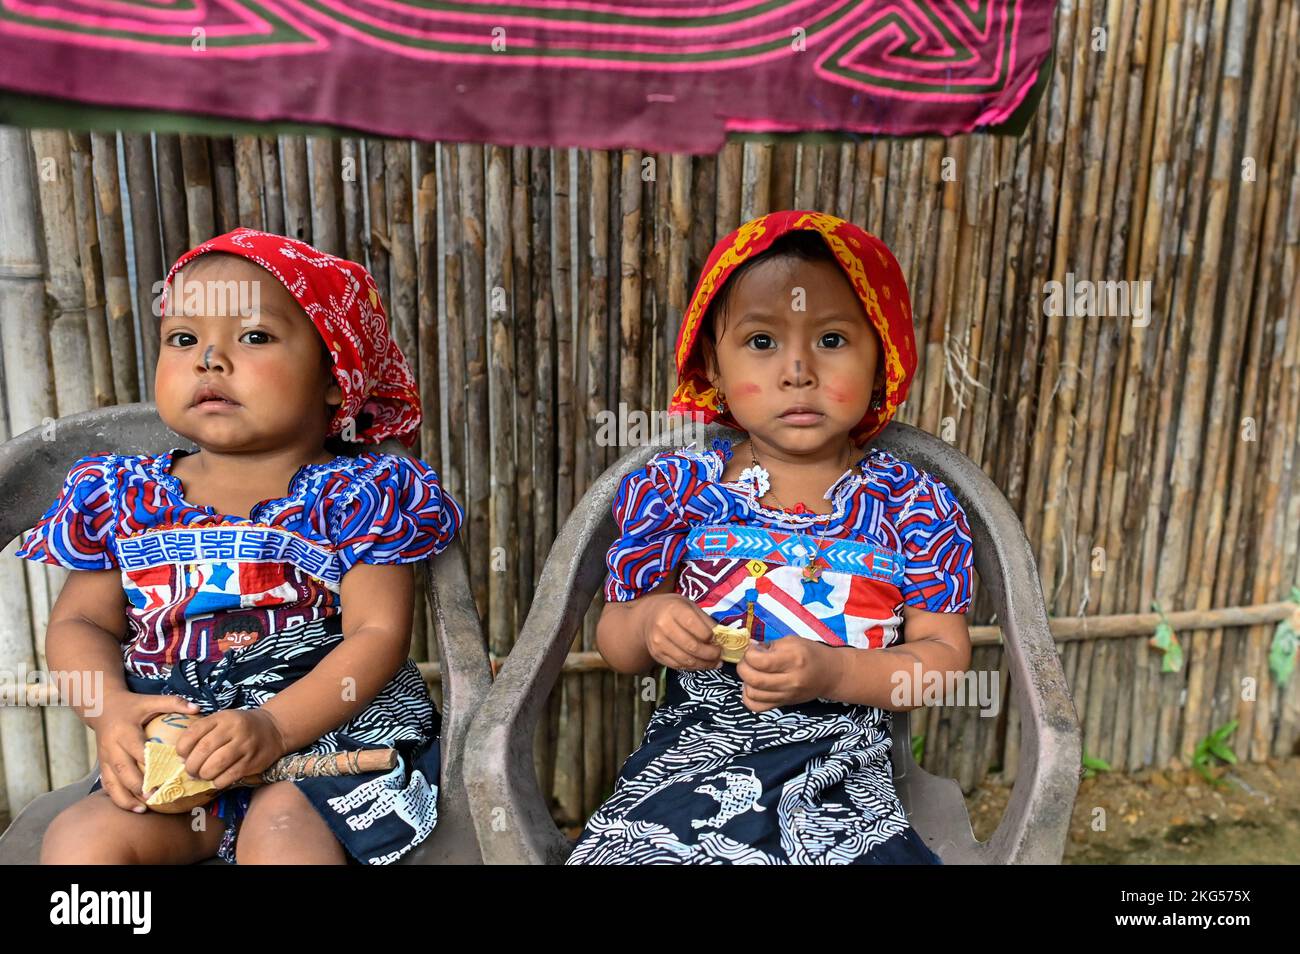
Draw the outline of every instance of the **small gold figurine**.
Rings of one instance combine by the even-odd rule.
[[[750,634],[748,629],[730,627],[719,624],[713,627],[713,641],[722,647],[722,659],[727,662],[738,663],[745,653],[750,642]]]

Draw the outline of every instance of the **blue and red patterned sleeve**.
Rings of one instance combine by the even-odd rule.
[[[440,485],[437,473],[423,461],[391,455],[375,455],[374,466],[366,470],[331,508],[330,522],[333,542],[345,573],[357,563],[378,564],[400,564],[423,560],[445,549],[456,535],[463,519],[463,509]]]
[[[25,536],[16,557],[57,565],[77,570],[108,570],[118,565],[112,549],[114,522],[110,455],[95,455],[80,458],[69,471],[59,497]]]
[[[608,571],[603,594],[607,602],[623,602],[635,599],[657,588],[683,557],[686,547],[687,524],[679,501],[683,488],[674,484],[693,479],[680,465],[680,457],[655,458],[644,468],[626,475],[620,483],[613,505],[613,515],[619,529],[619,536],[607,552],[606,561]]]
[[[971,601],[971,582],[973,559],[973,544],[965,512],[948,487],[932,476],[921,474],[917,488],[897,525],[905,559],[904,581],[901,588],[905,603],[931,612],[944,613],[966,613]]]

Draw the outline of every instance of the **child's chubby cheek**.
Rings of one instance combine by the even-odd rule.
[[[867,404],[866,392],[862,385],[851,378],[844,377],[842,378],[834,378],[823,382],[822,389],[828,401],[839,406],[847,406],[855,404]]]

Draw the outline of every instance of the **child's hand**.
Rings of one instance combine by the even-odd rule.
[[[224,710],[199,719],[180,735],[176,747],[178,755],[185,760],[185,771],[193,777],[212,781],[217,789],[229,788],[245,776],[262,772],[287,753],[282,734],[272,715],[260,708],[241,710]]]
[[[643,597],[638,601],[643,641],[648,653],[659,664],[678,670],[699,670],[714,669],[722,666],[721,647],[713,642],[712,632],[715,621],[695,603],[676,593],[664,593]]]
[[[102,713],[89,722],[95,733],[101,785],[115,805],[125,810],[140,812],[146,811],[143,792],[143,759],[145,739],[144,726],[156,716],[165,713],[196,714],[198,707],[179,696],[143,694],[124,692],[105,700]]]
[[[785,705],[792,705],[827,696],[833,681],[835,648],[794,634],[768,642],[752,642],[737,666],[737,673],[743,684],[742,702],[752,711],[759,712]]]

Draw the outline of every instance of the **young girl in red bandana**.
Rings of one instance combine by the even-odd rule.
[[[436,824],[440,719],[409,653],[414,585],[411,565],[445,548],[458,531],[463,510],[441,490],[435,470],[420,461],[382,453],[340,454],[345,444],[413,443],[422,415],[410,367],[391,338],[374,281],[363,267],[285,237],[242,228],[204,243],[181,257],[167,276],[155,390],[159,417],[198,451],[177,449],[155,456],[93,455],[76,462],[58,499],[25,540],[19,556],[72,568],[51,615],[46,646],[52,670],[103,673],[102,711],[82,711],[96,735],[100,775],[88,795],[58,816],[44,838],[42,861],[58,863],[191,863],[216,855],[228,861],[290,863],[392,863],[425,838]],[[280,782],[221,793],[200,825],[193,817],[148,812],[142,787],[144,725],[161,712],[199,716],[176,745],[189,773],[225,789],[244,776],[262,772],[285,754],[395,747],[400,759],[394,771]]]
[[[904,401],[916,362],[908,291],[898,263],[879,239],[838,218],[817,212],[784,211],[747,222],[713,248],[684,317],[676,354],[680,382],[670,410],[745,431],[747,439],[662,453],[621,482],[613,509],[621,534],[611,548],[597,648],[616,671],[635,674],[667,666],[667,696],[647,725],[643,744],[625,763],[612,795],[590,819],[569,863],[938,863],[938,858],[910,826],[892,784],[889,711],[919,706],[917,673],[965,671],[971,655],[965,613],[970,603],[971,540],[963,509],[942,482],[869,443]],[[717,623],[749,630],[750,643],[739,663],[724,662],[712,631]]]

